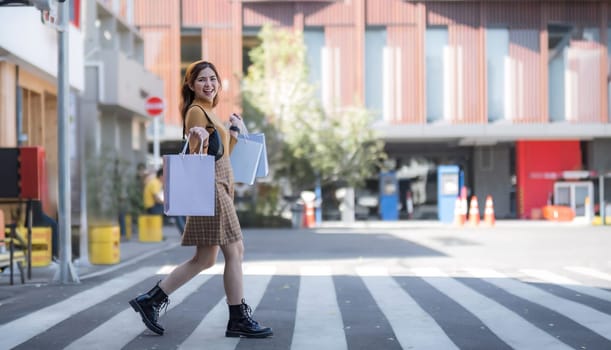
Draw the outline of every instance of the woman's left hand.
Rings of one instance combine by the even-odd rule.
[[[246,127],[245,126],[243,122],[242,117],[235,113],[232,113],[229,119],[230,123],[230,133],[233,137],[237,138],[239,134],[245,132]]]

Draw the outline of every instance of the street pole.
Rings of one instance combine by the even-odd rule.
[[[57,72],[58,80],[57,94],[58,104],[58,204],[59,214],[58,227],[60,246],[60,260],[58,273],[55,274],[53,281],[63,284],[76,283],[81,282],[72,263],[71,226],[70,181],[69,124],[68,114],[70,98],[68,66],[69,50],[68,41],[69,1],[58,3],[59,10],[58,47],[58,68]]]
[[[602,222],[602,226],[606,225],[606,204],[604,196],[604,184],[605,176],[600,174],[599,179],[599,212]]]
[[[159,120],[162,116],[155,116],[153,120],[153,153],[155,170],[160,169],[158,168],[162,165],[159,163],[160,155],[160,139]]]

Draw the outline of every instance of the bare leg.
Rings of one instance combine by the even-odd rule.
[[[244,248],[242,240],[238,241],[221,247],[225,260],[224,277],[223,275],[225,292],[227,297],[227,303],[230,305],[236,305],[241,304],[243,297],[244,299],[243,288],[243,278],[242,265]]]
[[[197,246],[195,254],[191,259],[186,261],[173,270],[167,277],[160,282],[159,287],[168,295],[169,295],[181,286],[190,280],[199,273],[204,270],[211,267],[215,264],[219,249],[219,246]]]

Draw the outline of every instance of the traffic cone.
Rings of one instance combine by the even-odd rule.
[[[412,198],[411,191],[407,191],[406,200],[406,210],[409,219],[412,219],[414,210],[413,200]]]
[[[461,219],[464,225],[465,221],[466,223],[468,212],[468,205],[466,197],[466,194],[465,196],[461,196],[460,202],[461,216],[462,216]]]
[[[464,218],[462,211],[461,199],[457,197],[455,202],[454,217],[454,225],[457,226],[463,226],[465,221]]]
[[[489,194],[486,199],[485,205],[484,220],[485,224],[489,226],[494,226],[495,224],[495,216],[493,202],[492,198]]]
[[[474,226],[478,226],[480,222],[480,215],[477,198],[474,194],[471,199],[469,211],[469,220],[470,224]]]
[[[313,228],[315,225],[315,212],[314,203],[310,202],[305,202],[304,206],[303,219],[303,227],[308,228]]]

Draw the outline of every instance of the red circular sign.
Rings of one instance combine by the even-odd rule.
[[[159,97],[157,97],[153,96],[148,98],[145,103],[145,109],[150,116],[156,116],[162,113],[164,109],[164,104],[163,100]]]

